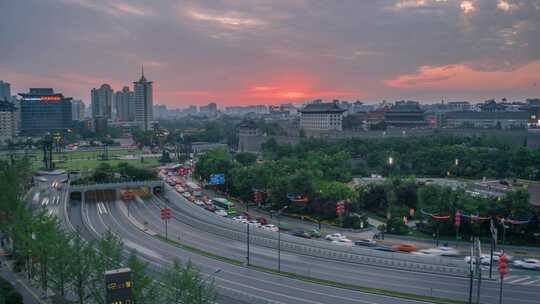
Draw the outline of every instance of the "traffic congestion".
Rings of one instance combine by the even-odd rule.
[[[307,230],[299,229],[286,229],[270,223],[267,218],[260,216],[255,216],[247,212],[238,211],[235,203],[229,199],[217,196],[211,197],[209,193],[204,193],[202,185],[190,178],[191,166],[182,166],[176,165],[173,170],[168,167],[158,169],[158,176],[188,201],[218,216],[228,218],[237,223],[272,232],[283,232],[301,238],[326,241],[336,246],[351,247],[356,246],[386,252],[410,254],[420,257],[461,259],[468,263],[476,264],[478,260],[483,269],[489,268],[491,262],[498,263],[499,259],[504,253],[500,251],[494,251],[492,260],[490,253],[472,257],[447,244],[430,248],[423,248],[411,243],[405,243],[389,244],[385,242],[378,241],[379,235],[375,235],[371,238],[352,239],[341,233],[336,232],[324,235],[319,229],[315,228]],[[512,256],[506,255],[513,267],[525,270],[540,270],[540,260],[531,258],[516,259]]]

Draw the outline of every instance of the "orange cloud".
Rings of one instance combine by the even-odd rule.
[[[529,87],[540,82],[540,59],[512,70],[505,70],[485,71],[475,70],[464,64],[459,64],[439,66],[421,66],[417,73],[402,75],[394,79],[384,81],[385,85],[396,88],[407,89],[469,89],[473,90],[490,89],[516,89]]]

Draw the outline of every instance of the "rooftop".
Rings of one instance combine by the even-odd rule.
[[[304,108],[299,110],[299,112],[304,113],[342,113],[346,111],[347,110],[342,109],[337,103],[333,102],[331,103],[314,103],[306,105]]]

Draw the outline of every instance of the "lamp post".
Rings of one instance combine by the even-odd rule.
[[[201,282],[199,289],[199,303],[202,304],[203,304],[203,297],[202,292],[203,294],[203,288],[210,279],[212,278],[218,273],[222,271],[223,270],[219,268],[214,271],[214,272],[210,274],[202,281]]]
[[[250,222],[246,223],[247,227],[247,241],[246,239],[247,247],[247,254],[246,258],[247,266],[250,266],[250,223],[248,223]]]
[[[288,206],[285,206],[279,210],[276,214],[278,219],[278,273],[282,272],[281,271],[281,224],[280,217],[281,219],[281,214],[284,210],[288,208]]]

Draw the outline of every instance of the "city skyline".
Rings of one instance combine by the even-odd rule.
[[[0,8],[5,14],[0,21],[2,41],[14,41],[0,45],[0,73],[3,79],[11,84],[13,94],[35,87],[51,87],[90,104],[90,89],[108,83],[116,92],[133,81],[143,63],[148,77],[155,81],[154,101],[176,108],[192,104],[201,105],[215,102],[221,106],[299,102],[318,98],[372,101],[410,99],[425,102],[464,100],[477,102],[492,98],[514,100],[537,97],[540,93],[540,42],[535,39],[540,22],[540,3],[536,1],[484,0],[390,0],[367,2],[318,3],[311,1],[184,1],[174,4],[168,1],[114,1],[100,2],[84,0],[71,1],[53,0],[46,3],[33,1],[2,3]],[[50,18],[57,9],[66,13]],[[24,20],[25,26],[14,26]]]

